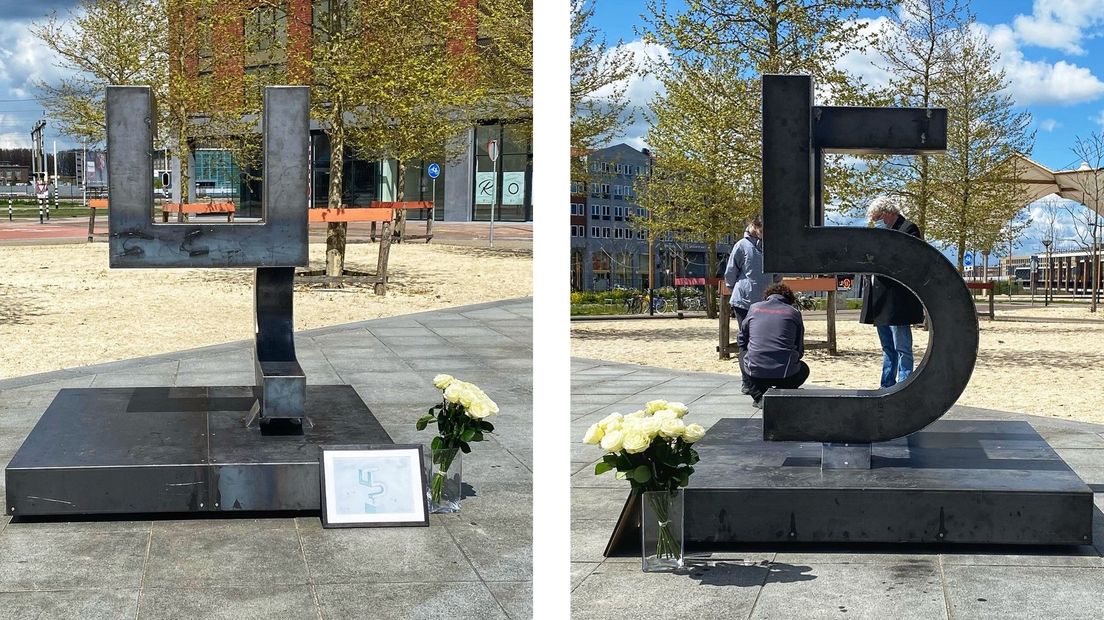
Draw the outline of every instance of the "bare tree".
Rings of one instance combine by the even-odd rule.
[[[1090,133],[1087,137],[1076,136],[1074,145],[1071,149],[1075,155],[1082,160],[1081,170],[1071,177],[1080,191],[1080,201],[1083,208],[1081,215],[1091,232],[1089,273],[1092,281],[1092,295],[1090,308],[1091,312],[1097,312],[1100,274],[1099,245],[1100,211],[1104,206],[1104,180],[1101,175],[1104,164],[1104,131]]]

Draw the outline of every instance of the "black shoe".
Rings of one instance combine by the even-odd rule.
[[[749,386],[745,385],[744,384],[741,388],[741,393],[745,395],[749,395],[751,391]]]
[[[762,398],[753,400],[753,407],[757,409],[762,409]]]

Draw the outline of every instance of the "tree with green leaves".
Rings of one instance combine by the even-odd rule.
[[[959,0],[900,0],[896,11],[891,11],[888,30],[876,41],[875,46],[881,60],[881,67],[892,75],[888,89],[894,105],[906,107],[931,107],[945,79],[949,65],[954,56],[952,47],[964,25],[969,22],[970,16]],[[909,206],[909,217],[922,231],[926,231],[929,206],[933,199],[930,165],[931,155],[924,153],[917,156],[886,157],[877,171],[878,182],[889,191],[903,197]]]
[[[836,61],[848,51],[863,49],[865,26],[857,20],[859,10],[886,6],[884,0],[828,0],[821,2],[796,2],[781,0],[697,0],[680,13],[669,12],[666,0],[648,0],[645,17],[644,41],[666,48],[672,57],[669,65],[653,67],[665,90],[651,104],[653,116],[646,139],[657,155],[652,177],[645,180],[639,191],[652,216],[645,224],[652,234],[675,232],[699,238],[709,246],[709,273],[715,273],[715,246],[724,235],[742,233],[743,219],[761,210],[761,75],[768,73],[809,73],[816,79],[818,93],[830,100],[821,103],[872,105],[881,102],[861,81],[839,69]],[[858,201],[859,166],[840,157],[828,157],[825,168],[826,200],[848,205]]]
[[[605,145],[623,134],[624,127],[631,123],[630,103],[626,95],[628,81],[638,70],[632,53],[619,41],[611,47],[590,20],[594,13],[594,0],[571,0],[571,29],[572,43],[570,55],[571,76],[570,81],[571,129],[570,145],[574,152],[585,155]],[[587,176],[583,157],[572,157],[572,179],[585,180]]]
[[[462,0],[426,0],[417,4],[400,0],[333,0],[315,7],[320,12],[311,22],[298,24],[312,31],[312,45],[306,50],[288,50],[290,63],[309,67],[312,114],[329,138],[330,152],[328,204],[332,208],[341,207],[346,148],[367,159],[392,159],[397,161],[397,199],[402,201],[408,162],[436,156],[454,157],[463,146],[458,139],[471,125],[485,86],[477,76],[476,33],[479,21],[473,3]],[[339,278],[344,272],[347,223],[330,222],[327,229],[326,276]],[[286,19],[295,21],[299,17],[289,14]]]
[[[1034,135],[1029,129],[1031,114],[1016,111],[1007,89],[1006,73],[996,66],[998,55],[983,33],[968,26],[960,32],[953,47],[955,53],[946,70],[946,80],[938,92],[934,103],[948,109],[947,150],[944,155],[932,159],[930,169],[934,200],[929,204],[927,237],[956,248],[958,269],[962,271],[965,252],[973,248],[993,247],[1001,227],[1025,204],[1023,185],[1017,181],[1022,175],[1022,163],[1013,155],[1030,152]]]
[[[259,157],[259,137],[255,136],[247,117],[259,113],[261,96],[253,81],[269,79],[257,73],[243,79],[220,70],[219,63],[228,63],[253,45],[250,32],[240,38],[220,35],[233,32],[258,8],[212,0],[141,0],[133,3],[116,0],[85,0],[64,18],[55,13],[32,27],[32,33],[59,57],[59,65],[73,74],[54,83],[40,83],[40,100],[60,129],[90,145],[105,140],[105,95],[107,85],[148,85],[157,103],[158,142],[171,146],[181,162],[180,186],[182,203],[191,201],[188,193],[191,155],[197,143],[230,151],[243,169]]]
[[[657,154],[651,174],[637,182],[638,203],[649,211],[649,217],[634,221],[637,226],[646,230],[651,241],[667,232],[684,241],[699,241],[707,246],[707,274],[717,273],[716,248],[724,236],[741,232],[743,219],[759,211],[758,145],[749,145],[739,131],[743,121],[751,112],[745,108],[754,98],[742,96],[739,90],[748,86],[748,81],[731,79],[731,71],[723,60],[708,63],[701,59],[676,59],[669,70],[660,76],[665,93],[652,101],[650,124],[645,140]],[[710,317],[716,316],[713,289],[707,289],[707,309]]]

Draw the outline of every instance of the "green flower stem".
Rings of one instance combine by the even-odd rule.
[[[432,461],[434,465],[438,465],[432,477],[430,487],[430,496],[433,503],[440,504],[443,491],[444,484],[447,478],[447,473],[455,458],[459,448],[452,447],[432,451]]]
[[[681,549],[671,529],[670,516],[670,506],[672,495],[667,492],[649,494],[649,498],[659,527],[656,551],[656,557],[663,559],[678,559],[681,555]]]

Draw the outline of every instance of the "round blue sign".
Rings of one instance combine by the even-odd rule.
[[[439,164],[435,163],[431,163],[427,168],[427,172],[430,178],[435,179],[439,176],[440,172],[440,168]]]
[[[964,253],[963,262],[964,267],[971,267],[973,262],[973,256],[971,252]]]

